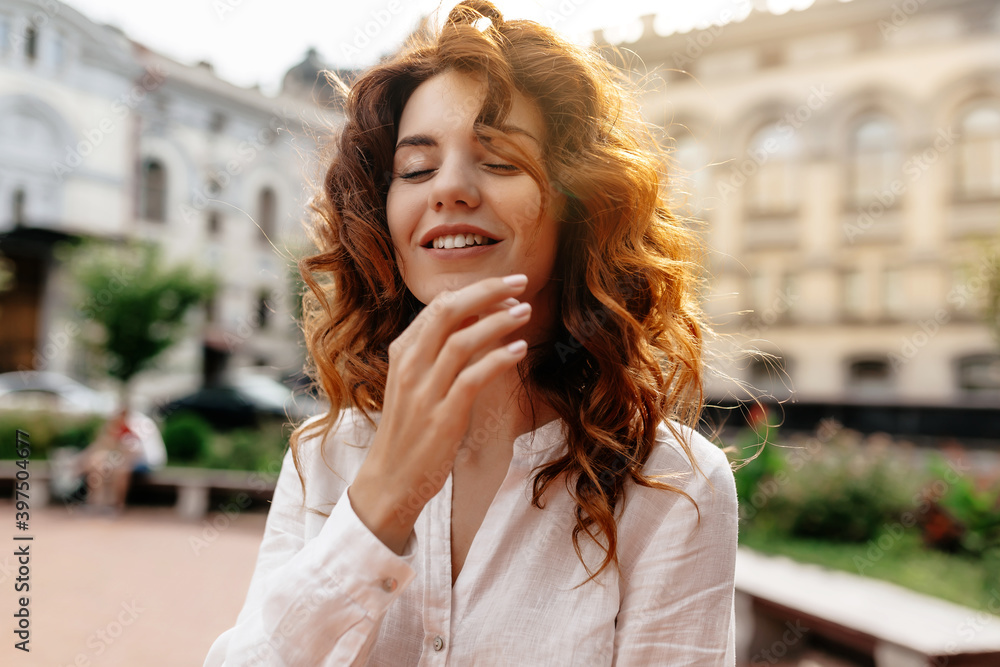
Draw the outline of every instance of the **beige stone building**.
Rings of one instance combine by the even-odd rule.
[[[689,193],[684,210],[706,222],[713,290],[706,305],[724,339],[716,347],[723,359],[721,371],[782,396],[790,383],[796,402],[829,406],[858,404],[936,408],[1000,407],[1000,344],[981,319],[988,277],[995,274],[1000,242],[1000,3],[990,0],[817,0],[804,9],[777,14],[757,9],[719,14],[716,24],[681,33],[666,15],[647,16],[638,41],[616,44],[621,56],[645,83],[645,119],[665,128],[675,142],[677,192]],[[776,356],[788,375],[783,384],[761,359],[739,352],[754,347]],[[712,383],[713,398],[733,397],[733,387],[720,380]],[[992,411],[992,437],[1000,437],[997,413]],[[929,417],[909,409],[911,420]],[[977,424],[989,413],[974,410]]]

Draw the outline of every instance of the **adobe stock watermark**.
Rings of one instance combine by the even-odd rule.
[[[800,619],[793,621],[786,621],[785,626],[786,630],[779,639],[775,641],[768,647],[755,654],[751,659],[750,663],[751,667],[763,667],[776,664],[780,661],[810,632],[810,628],[804,625]]]
[[[221,168],[210,171],[207,180],[193,190],[190,203],[181,203],[180,210],[185,222],[194,223],[198,221],[198,214],[206,209],[211,201],[217,201],[208,190],[210,184],[217,186],[220,190],[228,186],[234,178],[242,174],[245,169],[276,140],[281,128],[281,119],[277,116],[272,116],[266,125],[252,134],[245,137],[236,148],[234,157],[226,162]]]
[[[948,492],[949,488],[959,482],[963,473],[969,470],[969,465],[962,466],[954,461],[949,461],[947,470],[944,474],[944,479],[936,479],[927,490],[922,490],[913,496],[911,502],[916,510],[903,512],[898,521],[883,524],[883,532],[878,537],[870,539],[867,544],[868,548],[864,556],[854,555],[853,561],[858,574],[862,574],[880,560],[896,546],[905,534],[907,528],[911,528],[917,524],[921,516],[925,515],[933,507],[932,503],[939,501]]]
[[[61,181],[83,164],[86,158],[90,155],[113,133],[120,127],[120,123],[145,99],[147,95],[163,85],[166,78],[166,70],[154,65],[146,69],[146,74],[127,92],[120,96],[112,102],[109,115],[101,119],[96,126],[84,131],[83,138],[74,146],[66,146],[66,156],[63,161],[53,161],[51,170]]]
[[[777,138],[772,136],[767,138],[759,148],[747,148],[747,157],[735,166],[729,179],[718,181],[717,192],[723,202],[727,201],[729,196],[737,191],[775,154],[782,148],[781,144]],[[780,132],[790,138],[810,120],[816,112],[824,106],[832,97],[833,93],[826,84],[811,86],[806,101],[793,110],[786,113],[776,124]]]
[[[790,313],[802,297],[790,288],[786,288],[777,292],[765,309],[758,313],[754,312],[742,326],[739,333],[749,338],[760,338],[766,330],[773,326]]]
[[[902,338],[898,350],[889,353],[888,357],[891,368],[895,371],[903,367],[919,354],[953,318],[953,312],[942,307],[937,309],[930,317],[920,320],[916,331]],[[1000,258],[992,256],[979,264],[973,276],[961,284],[954,286],[946,296],[946,302],[960,312],[972,301],[984,292],[995,278],[1000,268]]]
[[[957,142],[958,135],[950,126],[946,128],[939,128],[932,145],[923,151],[912,156],[903,163],[901,171],[908,179],[908,183],[900,178],[894,179],[873,197],[867,205],[858,208],[855,223],[844,224],[843,228],[848,241],[852,243],[872,229],[876,222],[886,214],[907,191],[909,186],[917,182],[930,167],[949,149]]]
[[[38,7],[40,11],[34,11],[27,15],[20,17],[9,39],[10,44],[14,49],[22,52],[26,50],[29,35],[29,31],[33,31],[36,39],[39,30],[60,13],[61,5],[53,0],[32,0],[32,3]],[[0,52],[4,49],[0,45]]]
[[[725,27],[735,21],[740,21],[747,17],[752,10],[752,3],[748,0],[738,0],[733,7],[724,7],[719,13],[716,20],[702,30],[694,31],[688,34],[683,48],[675,50],[672,57],[674,67],[678,69],[687,68],[705,53],[724,31]]]
[[[203,520],[200,534],[190,536],[188,541],[194,555],[198,556],[221,536],[251,504],[251,500],[247,492],[240,492],[231,500],[218,506],[219,512],[210,520]]]
[[[416,489],[412,490],[405,502],[396,504],[394,511],[396,517],[400,522],[404,522],[415,514],[419,514],[425,506],[444,485],[447,477],[451,472],[455,465],[454,461],[446,461],[438,471],[424,471],[424,480]],[[456,456],[456,461],[461,462],[468,459],[472,454],[482,448],[489,440],[492,434],[498,432],[503,415],[495,407],[487,410],[488,418],[462,441],[465,446],[460,448]]]
[[[906,24],[912,16],[918,12],[927,0],[902,0],[904,1],[892,4],[892,10],[888,18],[879,19],[877,26],[883,39],[885,39],[896,32]]]
[[[793,473],[799,471],[821,451],[843,428],[839,423],[831,419],[823,419],[820,423],[815,436],[811,437],[802,447],[789,447],[786,457],[786,462]],[[761,482],[754,491],[749,498],[740,499],[739,510],[741,521],[747,521],[752,519],[777,495],[781,488],[789,482],[791,478],[785,470],[778,470],[772,478]],[[764,446],[773,446],[766,443]]]
[[[124,633],[125,629],[133,625],[146,608],[139,607],[137,601],[133,600],[129,602],[121,602],[121,609],[114,618],[90,634],[86,640],[86,647],[90,650],[77,653],[72,663],[68,663],[65,667],[89,667],[102,663],[93,659],[103,655]]]
[[[355,25],[352,42],[342,42],[340,46],[341,54],[344,58],[351,59],[357,58],[367,48],[371,45],[373,39],[377,38],[382,32],[403,9],[402,0],[390,0],[383,9],[370,10],[369,15],[361,25]]]

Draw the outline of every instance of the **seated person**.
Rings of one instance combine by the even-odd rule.
[[[77,455],[75,468],[78,474],[84,475],[87,488],[87,506],[96,511],[119,513],[123,511],[132,473],[146,474],[165,465],[166,453],[162,438],[154,422],[146,415],[123,408],[105,423],[94,442]]]

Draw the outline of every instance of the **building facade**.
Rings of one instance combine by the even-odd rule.
[[[990,280],[996,276],[1000,247],[1000,4],[987,0],[817,0],[803,9],[778,15],[748,6],[738,15],[720,15],[716,24],[676,33],[669,16],[646,16],[637,41],[617,44],[619,62],[642,75],[645,119],[664,129],[672,141],[678,212],[704,221],[712,289],[705,303],[721,339],[714,344],[721,372],[781,398],[810,403],[950,407],[1000,407],[1000,344],[982,317]],[[732,383],[719,378],[710,385],[715,400],[740,398]]]
[[[0,372],[34,368],[85,377],[87,370],[70,285],[52,251],[59,241],[76,237],[150,240],[162,247],[169,262],[189,262],[216,275],[222,287],[213,302],[192,321],[191,335],[168,354],[157,372],[138,377],[138,391],[153,399],[195,387],[206,373],[223,365],[268,367],[278,374],[300,367],[304,352],[294,318],[293,263],[306,246],[302,230],[315,147],[312,137],[338,121],[337,114],[297,89],[271,98],[257,90],[237,87],[217,78],[209,65],[186,66],[145,48],[113,28],[96,24],[62,3],[0,0],[0,249],[14,278],[12,288],[0,294]]]

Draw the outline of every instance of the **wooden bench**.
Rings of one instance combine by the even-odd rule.
[[[741,662],[753,666],[776,664],[790,659],[810,644],[839,647],[877,667],[995,667],[1000,665],[1000,617],[918,593],[887,582],[798,562],[741,548],[738,553],[736,579]],[[996,599],[987,605],[1000,612],[1000,591]]]
[[[219,470],[170,466],[147,474],[134,475],[128,497],[130,503],[139,498],[165,500],[175,506],[180,516],[186,519],[201,519],[212,507],[223,512],[234,504],[239,511],[244,511],[250,507],[266,505],[273,496],[277,476],[250,471]],[[29,465],[30,505],[36,507],[49,504],[52,498],[50,490],[51,470],[47,461],[31,461]],[[15,475],[19,469],[15,461],[0,461],[0,492],[5,497],[14,498]]]

